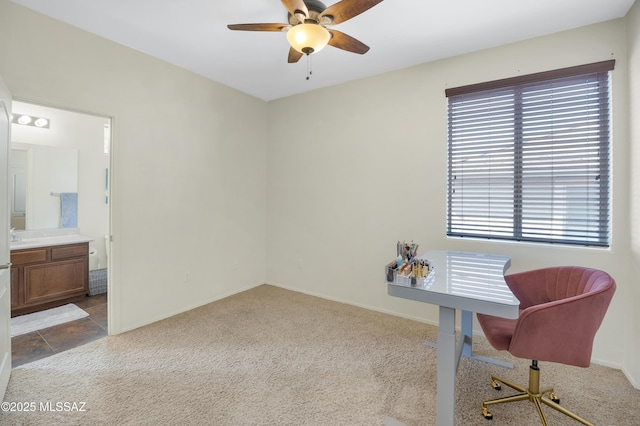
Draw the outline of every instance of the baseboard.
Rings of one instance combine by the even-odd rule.
[[[221,294],[189,306],[172,312],[167,315],[163,315],[149,319],[151,320],[124,327],[116,332],[113,332],[109,335],[116,335],[137,329],[174,316],[208,304],[234,295],[265,284],[261,283],[251,285],[240,287],[231,291],[225,292]]]
[[[185,308],[175,311],[169,315],[156,318],[150,321],[138,324],[119,331],[113,335],[119,334],[160,321],[191,310],[208,304],[263,285],[269,285],[287,290],[309,295],[315,297],[365,309],[385,314],[407,319],[437,327],[439,323],[432,321],[426,320],[422,318],[364,304],[357,303],[315,292],[300,289],[279,284],[267,283],[260,283],[246,286],[226,292]],[[617,365],[598,359],[593,359],[592,363],[619,370],[623,373],[632,386],[636,389],[640,389],[640,385],[627,370]],[[484,335],[475,329],[473,334],[482,336]]]
[[[284,289],[301,293],[320,298],[374,311],[423,323],[438,327],[438,323],[434,321],[429,321],[421,318],[371,306],[341,299],[314,292],[299,289],[279,284],[266,283],[270,285]],[[630,373],[619,365],[614,364],[598,359],[592,359],[592,363],[599,365],[619,370],[624,374],[634,388],[639,389],[639,385],[637,381],[633,379]],[[474,326],[473,335],[476,336],[480,336],[484,337],[483,333]]]
[[[590,361],[594,364],[618,370],[622,372],[632,386],[636,389],[640,389],[640,384],[633,376],[630,371],[619,365],[604,361],[600,359],[595,359],[595,358]]]
[[[632,386],[636,389],[640,389],[640,384],[633,376],[630,372],[620,365],[601,360],[601,359],[594,358],[590,361],[594,364],[618,370],[622,372]]]
[[[629,371],[624,368],[620,368],[621,372],[623,373],[630,383],[635,389],[640,389],[640,383],[636,380],[634,378],[629,372]]]
[[[364,304],[356,303],[338,298],[333,297],[318,293],[304,290],[279,284],[267,283],[269,285],[287,290],[309,295],[323,299],[332,301],[369,310],[407,319],[435,326],[439,323],[418,317],[404,314],[393,311]]]

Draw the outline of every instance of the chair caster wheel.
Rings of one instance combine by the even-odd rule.
[[[491,386],[492,386],[494,390],[499,391],[501,390],[501,386],[497,381],[493,380],[491,382]]]
[[[492,413],[490,413],[486,407],[482,407],[482,413],[484,418],[488,420],[492,420],[493,416]]]

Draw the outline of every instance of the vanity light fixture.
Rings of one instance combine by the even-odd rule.
[[[48,128],[49,126],[49,120],[41,117],[42,118],[38,118],[34,121],[34,125],[41,128],[44,127]]]
[[[50,128],[50,120],[46,118],[42,117],[38,117],[22,114],[14,114],[12,117],[12,123],[31,126],[39,128]]]
[[[32,120],[33,119],[29,116],[23,115],[17,119],[18,124],[27,125],[31,124]]]

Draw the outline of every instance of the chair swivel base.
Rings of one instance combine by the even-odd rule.
[[[537,365],[537,361],[533,361],[530,367],[529,374],[529,387],[527,388],[516,384],[504,379],[491,375],[491,379],[492,387],[497,390],[501,390],[500,382],[501,383],[519,392],[520,393],[514,395],[487,401],[482,403],[482,414],[486,419],[490,420],[494,417],[487,407],[492,404],[496,404],[528,400],[534,404],[543,426],[548,426],[546,417],[542,409],[542,403],[561,413],[566,415],[583,424],[589,426],[594,426],[594,425],[576,414],[559,405],[560,400],[551,388],[539,390],[539,381],[540,371]],[[549,397],[544,396],[548,393]]]

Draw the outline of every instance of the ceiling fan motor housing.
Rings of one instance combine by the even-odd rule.
[[[320,1],[316,0],[304,0],[304,3],[308,9],[309,15],[305,21],[305,23],[313,23],[317,24],[321,22],[320,21],[319,14],[323,12],[327,8],[325,4]],[[292,25],[296,25],[300,23],[297,17],[292,15],[288,12],[288,22]]]

